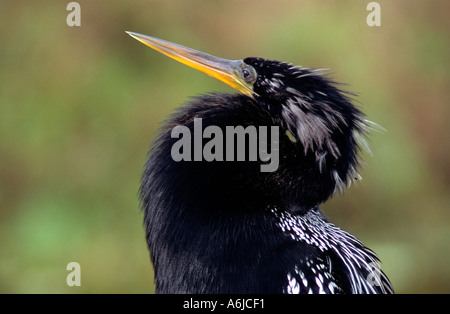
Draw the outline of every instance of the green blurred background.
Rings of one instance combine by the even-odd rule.
[[[369,119],[383,126],[388,132],[373,133],[370,139],[373,156],[364,154],[363,181],[322,206],[333,222],[355,235],[380,255],[385,270],[398,293],[450,293],[450,231],[449,227],[450,183],[449,111],[450,1],[381,0],[381,27],[369,27],[366,23],[368,0],[334,1],[263,0],[241,1],[139,1],[81,0],[81,27],[69,27],[66,23],[68,1],[0,0],[0,293],[152,293],[154,289],[152,270],[145,241],[137,194],[141,172],[149,145],[159,122],[190,96],[213,91],[234,92],[228,86],[159,54],[128,36],[124,31],[129,30],[158,37],[226,58],[237,59],[253,56],[282,60],[308,67],[330,68],[333,78],[348,84],[348,89],[358,94],[358,100]],[[81,265],[81,287],[68,287],[66,265],[73,260]]]

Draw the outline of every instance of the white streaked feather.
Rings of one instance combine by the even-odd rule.
[[[388,131],[385,128],[378,124],[372,121],[365,119],[364,118],[364,123],[369,130],[372,131],[372,130],[375,131],[382,133],[386,133]]]
[[[334,225],[323,220],[318,211],[312,210],[301,216],[291,214],[287,212],[280,212],[276,209],[271,209],[271,211],[279,221],[280,228],[286,232],[294,234],[295,241],[302,241],[308,244],[316,246],[322,251],[332,251],[339,257],[348,271],[351,288],[353,293],[377,293],[375,286],[380,286],[382,292],[392,292],[389,282],[384,273],[380,272],[378,277],[374,277],[376,285],[369,281],[369,277],[372,273],[373,265],[378,265],[376,254],[364,247],[358,239]],[[331,260],[327,257],[328,271],[324,276],[328,279],[327,275],[331,277]],[[333,291],[340,287],[335,284],[328,284],[329,291]],[[319,285],[316,279],[316,284],[321,292],[324,288],[324,284]],[[325,269],[324,265],[315,267],[321,272]],[[296,271],[297,274],[302,273],[297,268]],[[367,273],[367,278],[361,275]],[[324,281],[319,279],[320,284]],[[303,286],[307,287],[304,281]],[[313,267],[312,271],[317,271]]]

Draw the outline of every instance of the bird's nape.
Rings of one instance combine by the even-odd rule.
[[[147,240],[155,272],[156,292],[161,293],[393,293],[392,285],[378,266],[378,257],[353,236],[328,222],[317,206],[338,191],[344,191],[353,180],[358,179],[359,151],[366,146],[364,138],[370,125],[360,110],[353,105],[351,97],[329,78],[318,71],[307,69],[282,62],[260,58],[246,58],[242,60],[227,60],[149,36],[128,32],[133,38],[170,57],[220,80],[238,90],[240,94],[210,94],[194,98],[182,106],[166,120],[153,144],[144,171],[140,190]]]

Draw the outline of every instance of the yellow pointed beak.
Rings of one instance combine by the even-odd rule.
[[[242,60],[228,60],[217,57],[189,48],[157,38],[149,36],[127,31],[130,36],[157,51],[186,65],[203,72],[229,85],[250,97],[254,94],[252,83],[247,82],[244,78],[243,71],[245,64]]]

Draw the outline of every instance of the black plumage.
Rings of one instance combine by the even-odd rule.
[[[244,94],[210,94],[194,98],[185,104],[166,120],[151,148],[142,178],[141,195],[147,239],[155,272],[156,292],[161,293],[393,293],[389,279],[379,269],[377,256],[353,236],[328,222],[318,206],[337,192],[343,191],[353,181],[359,178],[357,171],[359,150],[367,146],[364,137],[372,123],[364,119],[362,112],[353,105],[349,94],[343,91],[321,71],[302,68],[287,63],[259,58],[247,58],[242,61],[233,61],[231,75],[240,85],[228,78],[217,77],[239,90]],[[201,119],[203,130],[209,126],[216,126],[225,132],[226,126],[279,126],[279,164],[274,172],[261,172],[261,166],[266,161],[174,161],[170,151],[179,138],[173,138],[172,131],[176,126],[185,126],[194,134],[194,119]],[[216,64],[226,61],[151,37],[130,33],[136,39],[165,54],[214,76],[217,71]]]

